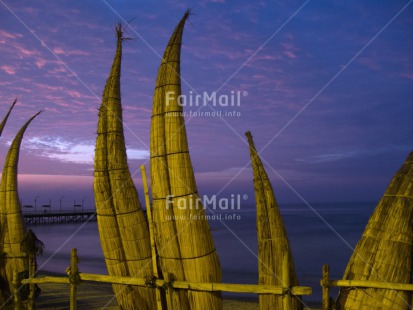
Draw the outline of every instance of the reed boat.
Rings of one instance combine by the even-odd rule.
[[[378,203],[369,221],[361,238],[357,244],[346,268],[343,278],[345,280],[365,280],[381,282],[411,283],[412,272],[413,226],[413,152],[411,152],[403,164],[394,176],[381,199]],[[337,301],[337,308],[349,310],[368,309],[384,309],[403,310],[410,309],[411,301],[411,292],[371,288],[357,289],[347,288],[341,289]]]
[[[181,94],[180,59],[183,32],[185,23],[191,13],[187,11],[176,27],[166,47],[158,73],[154,95],[150,135],[150,177],[153,200],[153,208],[155,228],[155,239],[161,267],[163,275],[169,275],[177,280],[185,280],[189,282],[221,282],[221,268],[203,206],[199,202],[199,196],[193,169],[188,148],[188,144],[182,106],[178,104],[178,99]],[[168,302],[168,308],[175,309],[198,309],[213,310],[222,308],[221,294],[216,292],[187,291],[189,292],[176,292]],[[186,207],[177,209],[177,205]],[[198,203],[198,208],[193,207]]]
[[[248,131],[246,134],[248,141],[254,178],[254,189],[257,213],[256,223],[257,227],[258,249],[258,254],[259,284],[278,286],[297,286],[298,282],[295,270],[293,258],[284,224],[274,193],[273,188],[254,144],[252,134]],[[259,299],[260,310],[281,309],[303,309],[302,303],[300,298],[296,296],[288,296],[264,294],[260,294]],[[289,285],[283,283],[283,255],[287,255],[289,268]]]

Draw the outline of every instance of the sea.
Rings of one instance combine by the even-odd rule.
[[[322,266],[327,263],[330,267],[330,279],[340,279],[343,275],[347,263],[376,205],[376,202],[347,203],[282,204],[280,208],[293,254],[296,271],[300,285],[313,287],[313,295],[303,297],[304,302],[310,305],[321,301],[321,293],[320,280],[322,276]],[[254,205],[240,210],[215,210],[214,214],[206,212],[211,215],[209,221],[215,244],[220,260],[222,271],[222,282],[227,283],[250,284],[257,284],[258,278],[258,265],[256,223],[256,215]],[[38,258],[38,266],[40,271],[64,274],[65,270],[70,264],[70,254],[71,248],[77,248],[79,259],[79,268],[81,272],[107,274],[99,238],[97,223],[92,221],[87,223],[34,225],[30,227],[45,244],[45,250],[42,256]],[[252,294],[224,293],[225,297],[229,298],[257,300],[257,296]],[[338,293],[333,291],[331,296]]]

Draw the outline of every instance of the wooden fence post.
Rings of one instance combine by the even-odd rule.
[[[71,251],[71,259],[70,272],[69,277],[71,278],[70,295],[70,310],[76,310],[77,308],[76,293],[79,280],[78,262],[77,250],[78,249],[74,248]]]
[[[14,309],[16,310],[20,310],[21,308],[21,302],[19,289],[21,284],[18,278],[18,273],[16,269],[15,269],[13,273],[13,282],[12,280],[13,288]]]
[[[322,271],[322,275],[323,277],[321,281],[322,291],[322,310],[328,310],[330,306],[329,303],[329,285],[330,287],[329,280],[329,265],[323,265]]]
[[[30,283],[29,286],[29,291],[28,306],[28,310],[32,310],[35,309],[35,304],[34,300],[35,296],[35,285],[34,283]],[[35,277],[35,255],[34,253],[30,253],[28,254],[29,266],[29,279],[31,279]]]
[[[144,189],[145,201],[147,213],[149,228],[151,248],[152,264],[153,270],[153,274],[157,280],[159,276],[157,266],[157,260],[155,240],[155,234],[151,210],[148,186],[147,181],[146,170],[144,164],[139,168],[141,168],[143,187]],[[160,290],[156,287],[156,294],[157,310],[162,310],[163,309],[162,305],[161,294]]]
[[[289,293],[290,285],[290,270],[288,253],[287,252],[283,252],[282,259],[282,284],[283,288],[287,288],[287,290],[283,295],[283,310],[289,310],[290,308],[290,297]]]
[[[173,276],[169,273],[165,273],[164,275],[164,279],[168,284],[168,286],[166,290],[167,309],[170,310],[175,310],[174,307],[173,299],[172,294],[174,294],[173,287],[169,287],[169,285],[173,279]]]

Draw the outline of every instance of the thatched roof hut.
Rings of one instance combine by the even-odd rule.
[[[0,225],[2,232],[2,237],[0,241],[2,250],[4,254],[3,263],[0,267],[2,269],[1,274],[8,283],[8,288],[3,288],[10,292],[13,278],[14,271],[21,272],[28,270],[28,259],[22,251],[21,245],[26,235],[26,229],[21,210],[20,200],[18,193],[18,165],[21,143],[25,132],[32,120],[38,116],[40,111],[27,121],[20,130],[13,141],[7,154],[2,174],[0,189]]]
[[[343,279],[350,280],[365,280],[385,282],[411,283],[413,251],[413,151],[392,179],[369,221],[362,236],[351,257],[344,274]],[[339,309],[392,309],[400,310],[410,309],[411,301],[411,293],[401,291],[366,288],[342,288],[336,304]]]
[[[247,131],[246,135],[248,140],[254,177],[254,185],[257,213],[258,256],[259,284],[279,286],[287,286],[283,283],[282,264],[284,252],[288,255],[290,269],[289,273],[290,277],[290,285],[298,285],[297,275],[296,277],[292,254],[281,214],[270,181],[255,147],[251,133]],[[280,309],[284,309],[285,298],[288,298],[289,309],[302,309],[302,304],[300,299],[295,296],[279,296],[267,294],[261,294],[259,297],[260,310]]]
[[[159,68],[154,97],[151,127],[150,152],[150,162],[151,186],[153,197],[154,220],[156,227],[156,243],[163,274],[168,273],[172,274],[175,279],[193,282],[219,282],[221,278],[220,265],[204,210],[199,198],[195,179],[188,148],[184,117],[182,115],[182,106],[178,104],[178,99],[181,94],[180,61],[180,55],[184,25],[189,15],[189,10],[177,25],[169,41],[163,56],[162,62]],[[220,293],[188,291],[175,295],[169,308],[180,309],[213,309],[222,309]]]
[[[96,143],[95,157],[94,190],[100,239],[109,275],[122,276],[143,277],[152,275],[152,266],[148,227],[141,209],[137,194],[128,167],[123,130],[120,85],[121,63],[123,34],[121,24],[116,27],[117,39],[117,48],[110,74],[103,93],[103,98],[99,113],[98,132]],[[149,288],[112,285],[119,303],[123,309],[135,309],[136,305],[141,309],[153,309],[155,300],[154,290]]]

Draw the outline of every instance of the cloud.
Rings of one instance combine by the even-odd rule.
[[[14,68],[10,66],[4,65],[6,66],[2,66],[1,69],[6,73],[10,75],[14,75],[16,73],[15,68]]]
[[[302,159],[296,159],[297,162],[302,162],[314,164],[321,163],[338,161],[343,159],[352,158],[357,156],[361,154],[360,153],[359,151],[352,150],[354,151],[345,151],[333,153],[317,155]]]
[[[24,147],[31,150],[39,151],[40,156],[66,163],[85,164],[93,164],[95,148],[95,144],[94,141],[90,141],[70,142],[61,137],[45,136],[33,137],[26,142]],[[127,151],[128,159],[135,160],[145,159],[149,157],[149,151],[140,149],[128,149]]]
[[[55,47],[54,49],[53,47],[53,52],[57,55],[74,56],[72,55],[79,56],[83,56],[90,55],[90,53],[82,50],[75,50],[77,49],[69,50],[67,49],[63,50],[63,49],[59,47]]]
[[[402,77],[413,80],[413,72],[404,72],[406,73],[402,73],[401,76]]]
[[[225,188],[234,182],[242,182],[242,183],[250,181],[252,178],[252,171],[251,167],[232,167],[228,168],[225,168],[221,170],[198,172],[195,173],[197,179],[201,181],[205,185],[209,185],[210,187],[219,188],[220,190]]]
[[[21,38],[23,36],[20,34],[7,32],[3,30],[0,30],[0,38],[11,39]]]
[[[334,162],[346,159],[355,158],[360,158],[362,157],[376,155],[389,153],[395,151],[400,151],[404,152],[412,150],[410,146],[395,145],[389,145],[385,147],[372,148],[368,149],[358,149],[338,150],[334,152],[330,152],[328,153],[311,156],[304,158],[295,159],[296,162],[300,162],[312,164],[317,164],[321,163]]]
[[[68,90],[66,91],[69,96],[73,98],[82,98],[82,94],[80,92],[73,90]]]
[[[40,69],[44,66],[46,65],[47,61],[43,59],[37,59],[35,63],[38,68]]]
[[[64,50],[60,48],[56,47],[58,48],[54,48],[53,51],[54,53],[58,55],[65,54]]]

